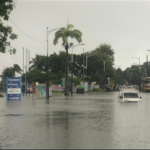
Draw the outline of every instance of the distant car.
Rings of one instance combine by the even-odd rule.
[[[128,102],[140,102],[141,100],[141,96],[140,98],[138,90],[130,89],[123,89],[125,90],[121,90],[119,93],[119,97],[121,101]]]
[[[31,88],[27,88],[27,93],[35,93],[35,89]]]

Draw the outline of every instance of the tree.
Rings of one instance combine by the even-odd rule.
[[[2,73],[5,77],[5,78],[8,77],[14,77],[15,76],[15,72],[16,72],[20,74],[22,73],[22,70],[18,64],[14,64],[14,66],[12,67],[8,67],[5,69],[4,69]]]
[[[107,56],[108,56],[113,59],[114,59],[114,52],[112,48],[111,49],[111,45],[107,44],[101,44],[100,46],[96,48],[96,52],[97,51],[106,55]]]
[[[14,75],[14,73],[11,67],[7,67],[9,68],[4,69],[2,73],[4,76],[6,80],[6,77],[13,77]]]
[[[9,48],[8,52],[10,52],[10,54],[14,54],[16,53],[16,49],[11,47],[9,46],[11,46],[9,41],[7,40],[9,39],[13,40],[17,38],[17,35],[13,33],[13,31],[11,27],[9,26],[4,26],[4,24],[2,22],[4,19],[5,21],[9,19],[9,15],[10,13],[13,9],[15,5],[14,1],[12,0],[1,0],[0,5],[0,18],[1,16],[0,23],[0,52],[4,53],[7,51],[5,50]]]
[[[22,70],[18,64],[14,64],[12,68],[12,69],[15,77],[15,72],[20,73],[18,74],[22,74]]]
[[[46,61],[46,57],[44,56],[38,55],[37,54],[35,58],[31,58],[33,59],[30,61],[31,66],[30,66],[29,70],[39,69],[43,71],[46,71],[46,66],[47,68]]]
[[[63,43],[62,44],[66,51],[66,55],[65,66],[65,94],[66,96],[69,95],[68,88],[68,50],[73,44],[74,43],[69,43],[68,41],[68,37],[73,38],[75,38],[78,42],[78,43],[82,42],[81,35],[82,37],[82,35],[81,31],[80,31],[76,29],[72,30],[75,27],[71,24],[67,24],[67,27],[66,28],[62,28],[58,31],[55,34],[54,40],[53,42],[55,46],[57,44],[59,39],[62,38]]]

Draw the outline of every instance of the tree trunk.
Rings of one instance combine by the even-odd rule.
[[[68,86],[68,43],[66,46],[66,56],[65,69],[65,91],[64,95],[67,96],[69,95]]]

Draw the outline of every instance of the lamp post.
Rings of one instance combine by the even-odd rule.
[[[104,72],[105,70],[105,63],[110,61],[113,62],[110,60],[106,61],[104,61]]]
[[[94,54],[92,55],[86,55],[86,70],[88,66],[88,61],[87,61],[89,57],[96,55]]]
[[[149,72],[148,68],[149,68],[148,55],[147,56],[147,78],[149,76]],[[146,50],[149,51],[150,51],[150,50]]]
[[[63,28],[58,28],[50,30],[49,31],[47,26],[47,80],[46,89],[47,93],[46,91],[47,95],[47,101],[49,98],[49,87],[48,74],[48,35],[53,31],[58,30]]]
[[[72,46],[72,56],[71,61],[73,64],[73,49],[78,46],[84,45],[86,44],[80,44]]]
[[[139,91],[141,91],[141,84],[140,86],[141,82],[141,74],[140,61],[140,56],[139,58],[133,57],[131,58],[136,59],[139,61]]]
[[[73,96],[73,84],[72,86],[73,82],[73,72],[72,70],[71,79],[71,96]],[[84,44],[80,44],[72,46],[72,60],[71,61],[73,66],[73,48],[78,47],[76,46],[86,45]]]
[[[134,72],[130,72],[130,78],[131,80],[131,75],[136,73]]]
[[[110,78],[106,78],[108,79],[108,88],[109,86]]]

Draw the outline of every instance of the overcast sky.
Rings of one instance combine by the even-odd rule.
[[[150,1],[83,1],[74,1],[70,0],[66,1],[47,1],[42,0],[40,1],[27,1],[19,0],[16,2],[16,6],[10,15],[10,20],[4,23],[7,25],[9,25],[13,28],[13,32],[18,35],[18,39],[11,42],[12,47],[17,48],[17,53],[14,55],[10,55],[8,52],[4,54],[2,52],[0,55],[0,73],[4,68],[13,66],[13,64],[18,64],[23,68],[23,48],[30,50],[30,59],[36,56],[35,54],[43,55],[47,55],[46,30],[47,26],[50,30],[56,28],[65,27],[68,19],[69,23],[74,25],[75,29],[80,30],[83,34],[82,39],[85,46],[79,46],[75,48],[73,53],[79,54],[83,53],[83,47],[85,52],[93,50],[103,43],[110,44],[115,53],[115,65],[118,66],[120,65],[123,70],[130,66],[134,63],[139,63],[138,59],[132,59],[131,57],[141,58],[140,59],[141,64],[146,61],[146,55],[150,56],[150,52],[146,51],[150,48]],[[58,53],[59,51],[64,49],[61,45],[63,40],[59,40],[59,43],[55,46],[53,45],[54,33],[56,32],[52,32],[49,36],[49,54],[52,54],[54,52]],[[74,40],[69,40],[75,44],[73,45],[79,44]]]

